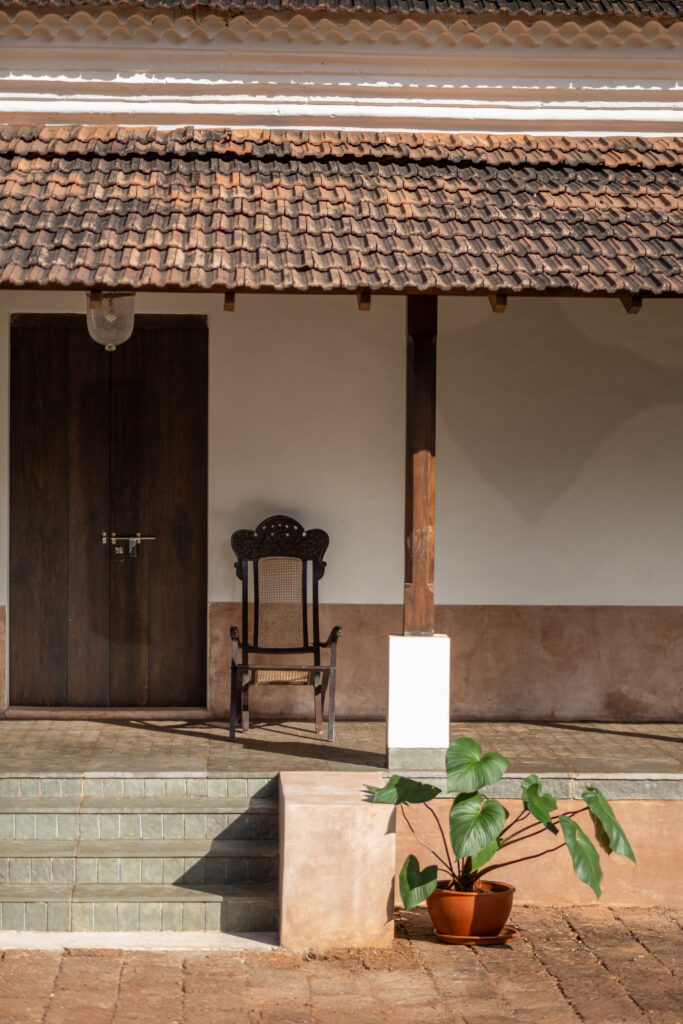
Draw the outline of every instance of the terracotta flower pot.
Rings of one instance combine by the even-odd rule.
[[[453,936],[494,936],[499,934],[505,925],[511,911],[513,901],[514,887],[505,883],[482,881],[477,884],[477,890],[470,892],[463,892],[444,888],[447,883],[442,882],[427,900],[427,906],[437,934]]]

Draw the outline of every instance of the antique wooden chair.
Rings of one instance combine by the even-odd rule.
[[[323,557],[329,542],[328,534],[318,529],[306,531],[296,520],[285,516],[272,516],[259,524],[255,530],[239,530],[232,535],[231,544],[237,558],[235,568],[242,585],[242,638],[237,627],[232,627],[230,739],[234,741],[238,714],[244,733],[249,731],[249,687],[265,685],[312,685],[314,694],[316,732],[322,731],[325,700],[329,688],[328,740],[334,739],[337,642],[341,634],[341,627],[334,627],[325,643],[320,640],[318,586],[326,566]],[[248,664],[250,655],[312,655],[312,664]],[[330,649],[329,665],[321,664],[321,649]]]

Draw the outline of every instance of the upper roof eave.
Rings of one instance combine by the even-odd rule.
[[[245,13],[319,14],[339,16],[385,17],[391,15],[417,17],[432,17],[449,14],[473,17],[531,20],[556,19],[655,21],[669,25],[683,20],[683,0],[0,0],[0,8],[17,10],[38,9],[67,13],[90,8],[115,8],[122,11],[157,11],[184,13],[219,13],[230,15]]]

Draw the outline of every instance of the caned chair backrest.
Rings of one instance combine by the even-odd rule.
[[[235,568],[242,585],[242,652],[312,652],[318,658],[320,650],[318,584],[327,564],[322,560],[330,540],[325,532],[317,529],[307,531],[295,520],[286,516],[272,516],[260,523],[255,530],[239,530],[232,535],[231,544],[237,558]]]

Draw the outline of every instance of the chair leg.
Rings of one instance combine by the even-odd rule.
[[[335,697],[336,675],[336,664],[333,663],[330,669],[329,682],[329,699],[328,722],[328,741],[333,741],[335,732]]]
[[[242,730],[245,734],[249,732],[249,689],[251,672],[246,671],[242,685],[242,711],[241,718]]]
[[[231,667],[230,707],[229,738],[231,742],[235,742],[237,711],[237,697],[238,691],[237,670],[233,663]]]
[[[322,696],[321,691],[321,673],[316,673],[314,680],[314,694],[315,716],[315,721],[316,733],[321,733],[323,726]]]

